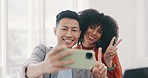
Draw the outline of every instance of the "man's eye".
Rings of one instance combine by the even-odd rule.
[[[77,32],[79,30],[73,30],[71,31]]]
[[[68,30],[64,28],[63,28],[60,30]]]

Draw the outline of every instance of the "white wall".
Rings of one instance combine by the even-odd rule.
[[[27,56],[31,56],[30,55],[34,46],[40,42],[43,42],[48,45],[55,45],[56,41],[54,39],[56,38],[53,33],[53,27],[55,27],[55,15],[59,12],[66,9],[80,11],[86,8],[94,8],[101,12],[102,12],[111,16],[116,19],[119,25],[120,31],[119,29],[120,38],[124,39],[123,40],[122,43],[117,47],[119,47],[119,51],[118,52],[121,63],[123,70],[130,68],[144,67],[148,67],[148,52],[147,54],[148,48],[148,41],[145,40],[148,39],[147,33],[148,35],[148,26],[147,28],[148,23],[145,21],[148,21],[148,8],[145,7],[148,3],[148,1],[146,0],[67,0],[61,0],[63,1],[55,0],[21,0],[23,1],[17,0],[8,0],[9,6],[8,11],[9,18],[7,18],[7,13],[6,13],[2,11],[7,11],[6,5],[7,1],[7,0],[0,0],[0,4],[4,4],[0,6],[0,58],[0,67],[3,67],[0,71],[4,72],[3,73],[3,78],[7,75],[7,77],[12,76],[16,77],[16,70],[17,72],[19,67],[24,61],[25,63],[24,58],[25,57],[25,61]],[[6,50],[10,44],[6,45],[7,41],[8,43],[7,36],[9,31],[6,31],[9,28],[20,30],[23,29],[27,31],[27,33],[23,33],[22,35],[16,35],[21,38],[17,38],[14,40],[12,40],[12,42],[23,41],[24,43],[27,47],[25,47],[21,44],[23,48],[20,48],[20,45],[17,44],[18,47],[14,50],[23,50],[21,51],[13,51],[9,53],[11,53],[11,57],[8,57],[8,51],[6,51]],[[22,20],[25,22],[21,23],[19,18],[19,20],[15,20],[13,19],[19,17],[19,15],[25,15],[27,20]],[[24,56],[24,57],[18,58],[13,60],[12,57],[16,56],[20,53],[20,54]],[[7,69],[10,72],[6,73],[6,62],[7,61],[7,63],[12,63]],[[5,26],[4,26],[7,21],[2,19],[8,19],[8,27],[7,29],[7,25]],[[16,43],[14,43],[10,46],[15,47],[16,47]],[[10,59],[12,60],[7,60],[6,59],[6,57]],[[44,4],[43,1],[47,1]],[[21,18],[25,19],[25,16]],[[12,21],[10,17],[14,18],[12,19]],[[22,7],[18,7],[18,5],[20,6]],[[0,76],[2,76],[1,73]],[[18,34],[20,33],[15,33]]]
[[[111,16],[117,20],[119,27],[119,31],[120,37],[118,37],[123,39],[122,43],[118,46],[119,50],[118,53],[121,63],[123,70],[130,68],[134,68],[143,67],[147,66],[148,68],[148,61],[146,55],[145,57],[146,51],[146,37],[145,37],[147,32],[146,31],[146,23],[145,25],[146,19],[145,21],[146,17],[145,8],[146,8],[145,3],[146,0],[90,0],[90,8],[94,8],[101,12],[102,12]]]
[[[1,29],[1,7],[0,9],[0,31]],[[0,51],[1,51],[1,30],[0,32]],[[1,62],[1,58],[0,59],[0,64]],[[1,0],[0,0],[0,4],[1,4]],[[1,52],[0,52],[0,56],[1,56]]]

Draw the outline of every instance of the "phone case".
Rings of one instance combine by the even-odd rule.
[[[73,49],[74,51],[75,52],[71,55],[65,57],[60,60],[64,60],[73,59],[75,60],[75,63],[67,65],[68,67],[73,68],[86,69],[90,69],[88,70],[92,69],[93,66],[95,61],[94,59],[95,55],[94,57],[94,52],[89,50],[85,50]],[[64,51],[61,52],[67,52],[65,50],[67,50],[66,48]]]

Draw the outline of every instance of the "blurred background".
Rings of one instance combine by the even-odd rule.
[[[22,65],[30,56],[35,45],[42,43],[46,44],[48,46],[54,46],[56,42],[56,38],[53,33],[53,29],[55,26],[55,15],[63,10],[67,10],[67,9],[76,11],[78,12],[85,9],[89,8],[93,8],[98,10],[98,11],[111,16],[116,20],[119,26],[119,38],[123,39],[122,43],[118,46],[118,53],[121,64],[123,69],[123,74],[126,69],[128,69],[146,67],[148,67],[148,34],[148,21],[148,1],[146,0],[0,0],[0,78],[19,78],[18,73]]]

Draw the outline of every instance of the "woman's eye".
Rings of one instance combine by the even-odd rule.
[[[102,30],[98,30],[98,33],[102,34],[104,32]]]
[[[91,25],[92,26],[88,26],[92,29],[95,29],[95,27]]]

